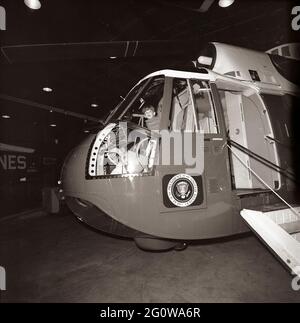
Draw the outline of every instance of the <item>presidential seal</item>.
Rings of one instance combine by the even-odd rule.
[[[181,207],[185,207],[189,206],[194,203],[197,197],[198,193],[198,187],[196,181],[190,175],[184,174],[179,174],[172,177],[169,182],[167,186],[167,194],[170,201],[176,206]]]

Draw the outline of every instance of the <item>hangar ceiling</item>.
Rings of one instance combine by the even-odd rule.
[[[189,60],[190,48],[183,48],[177,56],[168,57],[164,51],[155,41],[159,40],[180,41],[192,40],[199,43],[199,48],[209,41],[219,41],[265,51],[277,45],[295,40],[297,34],[288,28],[290,21],[291,3],[287,1],[247,1],[236,0],[234,4],[227,8],[218,7],[218,0],[212,1],[206,13],[198,11],[206,0],[184,1],[159,0],[145,1],[136,0],[107,2],[96,0],[81,1],[63,0],[41,1],[42,9],[34,11],[27,8],[22,0],[6,1],[0,3],[6,9],[7,19],[7,30],[0,32],[1,41],[0,76],[0,93],[16,98],[28,100],[45,105],[101,119],[107,114],[139,79],[153,70],[171,66]],[[0,113],[10,115],[10,119],[0,118],[1,141],[5,141],[39,146],[56,140],[60,142],[66,139],[75,142],[90,125],[90,122],[68,116],[31,107],[27,104],[0,99]],[[89,54],[80,60],[76,59],[48,61],[39,61],[33,58],[30,63],[12,62],[6,47],[17,46],[22,49],[24,45],[35,44],[113,42],[134,40],[147,40],[147,51],[151,54],[132,58],[125,58],[108,52],[107,57],[85,59],[97,49],[92,46],[85,52]],[[51,87],[52,92],[44,92],[43,87]],[[93,103],[99,106],[95,108],[90,107]]]

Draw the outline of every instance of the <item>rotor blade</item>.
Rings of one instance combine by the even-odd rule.
[[[204,13],[202,12],[207,12],[214,2],[216,0],[204,0],[201,6],[197,11],[201,12]]]
[[[196,50],[196,46],[198,42],[194,40],[186,41],[162,41],[158,40],[148,41],[137,41],[94,42],[72,43],[39,44],[5,46],[1,47],[1,52],[7,63],[42,62],[48,61],[69,60],[92,59],[103,59],[113,57],[121,58],[122,57],[136,57],[169,56],[179,56],[190,57]]]
[[[174,3],[174,1],[162,1],[161,4],[163,4],[167,6],[181,9],[185,10],[190,11],[201,13],[207,12],[214,2],[216,0],[204,0],[199,8],[196,7],[195,4],[192,6],[187,5],[183,0],[182,1],[178,1]]]
[[[66,116],[69,116],[89,121],[96,123],[103,123],[102,120],[91,116],[78,113],[64,109],[55,107],[25,99],[12,96],[0,93],[0,100],[4,100],[12,102],[21,104],[25,106],[37,108],[48,111],[50,111],[62,114]]]
[[[36,149],[30,148],[19,146],[6,144],[4,143],[0,143],[0,151],[14,152],[23,153],[34,153]]]

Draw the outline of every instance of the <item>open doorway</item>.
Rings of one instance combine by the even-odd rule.
[[[274,138],[273,130],[271,124],[268,113],[259,95],[255,92],[246,92],[225,90],[220,92],[219,90],[223,107],[226,126],[229,139],[246,150],[236,147],[232,147],[231,158],[231,164],[233,185],[235,189],[266,189],[267,185],[273,189],[277,189],[281,187],[280,173],[253,157],[254,154],[278,166],[279,162],[278,155],[275,143],[271,138]],[[255,173],[263,180],[259,180],[254,174]],[[249,152],[253,152],[252,156]]]

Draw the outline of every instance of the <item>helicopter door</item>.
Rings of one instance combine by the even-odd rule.
[[[196,114],[195,109],[195,103],[192,96],[193,90],[193,85],[190,80],[183,78],[171,78],[166,81],[165,92],[163,102],[163,109],[161,125],[161,130],[167,131],[161,133],[161,138],[160,161],[162,166],[157,167],[161,181],[161,204],[160,211],[163,213],[172,213],[180,210],[182,212],[206,207],[206,193],[204,187],[204,181],[203,166],[204,162],[203,145],[203,136],[197,132],[198,126],[195,119]],[[184,226],[191,226],[190,228],[176,227],[182,234],[186,231],[194,230],[191,222],[186,222]],[[164,138],[162,134],[166,134]]]
[[[279,166],[279,159],[274,141],[270,141],[266,136],[273,138],[274,137],[267,111],[260,97],[256,94],[252,94],[251,96],[242,96],[242,102],[244,114],[247,140],[249,149],[258,155],[278,166]],[[272,189],[277,189],[281,186],[280,173],[274,170],[253,158],[250,158],[250,166]],[[253,188],[267,188],[264,184],[251,174]]]
[[[240,94],[228,92],[223,92],[224,96],[222,100],[227,128],[228,128],[228,134],[230,139],[245,147],[247,146],[245,131],[244,121],[242,108],[242,99]],[[252,188],[252,184],[250,180],[250,175],[248,170],[241,162],[241,161],[245,164],[249,165],[249,156],[241,152],[236,148],[232,148],[234,154],[238,154],[236,155],[242,160],[240,161],[233,156],[231,156],[233,173],[234,183],[235,188]]]
[[[201,170],[194,172],[199,175],[195,176],[195,181],[199,180],[198,187],[198,197],[202,197],[189,207],[195,207],[202,208],[206,207],[206,192],[208,192],[210,199],[216,198],[217,194],[223,194],[230,186],[230,179],[226,162],[228,157],[226,149],[223,149],[226,142],[225,132],[221,122],[221,108],[217,109],[215,103],[210,83],[204,80],[192,79],[184,79],[174,78],[170,94],[170,110],[167,111],[165,127],[172,133],[183,134],[190,133],[194,140],[190,140],[192,147],[188,148],[179,154],[182,158],[182,164],[172,165],[161,170],[161,176],[164,182],[164,192],[167,192],[168,182],[173,175],[187,173],[187,169],[193,172],[193,167],[188,166],[186,156],[191,153],[195,156],[200,157]],[[169,204],[167,194],[165,194],[163,211],[170,211],[174,210],[174,205]],[[194,139],[197,134],[201,134],[202,141],[198,144]],[[188,145],[184,144],[183,149]],[[167,178],[164,173],[168,174]]]
[[[277,150],[275,144],[266,139],[266,135],[273,137],[273,133],[266,109],[259,97],[256,93],[249,96],[245,96],[240,92],[233,92],[225,91],[224,102],[225,117],[228,129],[230,139],[240,145],[257,155],[279,166]],[[259,161],[256,160],[248,154],[235,147],[232,147],[233,152],[232,157],[232,164],[235,188],[238,189],[265,189],[266,185],[256,178],[255,176],[247,167],[254,171],[266,183],[273,189],[278,189],[280,186],[280,174]]]

